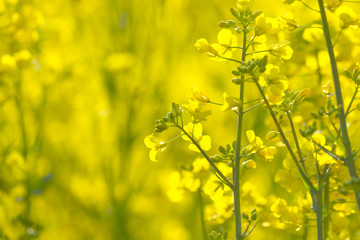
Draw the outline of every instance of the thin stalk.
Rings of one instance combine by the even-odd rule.
[[[302,154],[301,149],[296,132],[293,121],[291,115],[290,111],[286,111],[286,114],[288,118],[291,128],[291,132],[292,132],[295,143],[297,150],[299,156],[300,162],[306,174],[306,170],[304,160]]]
[[[226,60],[232,61],[238,63],[240,63],[241,65],[242,62],[235,59],[233,59],[225,57],[219,55],[215,56]]]
[[[268,52],[272,51],[269,49],[267,50],[258,51],[247,53],[245,54],[247,55],[256,54],[259,53]]]
[[[358,176],[353,159],[351,147],[346,124],[346,117],[344,111],[344,105],[342,97],[341,89],[338,71],[332,44],[330,34],[328,23],[325,11],[323,0],[318,0],[320,11],[322,21],[323,29],[331,65],[332,72],[335,91],[336,94],[337,106],[339,110],[340,127],[343,143],[345,150],[345,164],[347,167],[350,175],[352,179],[358,179]],[[354,184],[353,188],[359,211],[360,211],[360,193]]]
[[[320,191],[315,191],[317,192],[313,194],[315,195],[314,197],[316,200],[315,206],[316,210],[316,214],[317,230],[317,240],[323,240],[323,213],[322,204],[323,206],[322,199],[322,190],[318,190]]]
[[[240,155],[242,135],[243,116],[242,111],[243,113],[243,103],[239,107],[239,111],[238,120],[237,129],[236,146],[236,150],[233,173],[234,171],[234,180],[233,178],[234,186],[234,192],[233,190],[234,198],[234,204],[235,220],[236,240],[240,240],[243,239],[241,217],[240,191]],[[243,46],[242,53],[241,62],[244,62],[246,58],[246,54],[247,34],[246,26],[244,26],[243,35]],[[244,92],[245,85],[244,81],[245,77],[243,73],[241,76],[240,91],[239,96],[240,102],[244,102]]]
[[[320,168],[318,162],[317,155],[316,158],[316,163],[315,161],[317,171],[318,181],[318,190],[316,190],[312,192],[313,206],[316,213],[317,231],[317,240],[323,240],[323,192],[323,176],[320,171]]]
[[[329,176],[327,175],[324,179],[324,206],[325,208],[328,212],[327,216],[324,216],[323,223],[323,229],[324,239],[327,239],[329,227],[330,221],[330,215],[329,211],[330,207],[330,193],[329,180]]]
[[[313,8],[307,4],[303,1],[301,0],[300,2],[306,7],[313,11],[318,12],[319,14],[320,11]]]
[[[261,105],[261,103],[259,103],[243,111],[242,114],[245,114],[247,112],[251,111],[251,110],[256,108],[257,107]]]
[[[309,186],[310,190],[315,190],[315,189],[312,183],[305,172],[304,171],[297,158],[284,133],[281,126],[276,117],[275,113],[274,113],[270,104],[267,99],[263,90],[259,83],[255,81],[257,87],[266,105],[275,124],[281,137],[289,152],[302,178],[308,186]]]
[[[342,28],[339,32],[339,34],[338,34],[336,39],[333,44],[333,49],[335,47],[343,31],[343,30]]]
[[[350,112],[351,107],[355,99],[359,89],[359,85],[357,85],[355,89],[354,93],[346,110],[345,113],[345,117],[347,117]]]
[[[231,189],[233,190],[234,189],[234,185],[228,180],[218,168],[206,153],[194,138],[180,126],[178,124],[177,126],[192,142],[198,149],[209,163],[214,170],[218,178]]]

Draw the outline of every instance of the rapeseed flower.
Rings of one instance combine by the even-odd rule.
[[[270,47],[270,53],[275,56],[281,58],[279,59],[283,59],[287,60],[291,59],[291,58],[293,54],[293,50],[290,46],[290,42],[286,40],[279,43],[275,44],[271,46]]]
[[[160,153],[166,149],[166,147],[167,143],[161,140],[154,136],[154,134],[149,134],[151,135],[146,136],[144,140],[145,145],[149,148],[151,149],[149,154],[150,158],[153,162],[158,162],[159,157]]]
[[[206,135],[202,135],[203,129],[202,125],[200,123],[194,124],[195,123],[190,123],[185,126],[184,125],[184,130],[197,142],[204,151],[207,151],[211,149],[211,140],[210,136]],[[189,149],[196,152],[200,152],[200,151],[196,146],[194,143],[192,143],[191,139],[185,135],[182,135],[182,138],[187,141],[190,141]]]

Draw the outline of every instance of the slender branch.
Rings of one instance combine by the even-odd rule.
[[[192,142],[198,149],[209,163],[214,170],[217,174],[220,180],[226,184],[229,188],[233,190],[234,189],[234,185],[228,180],[218,168],[210,158],[205,152],[195,139],[187,132],[181,126],[177,125],[177,126]]]
[[[315,210],[316,214],[317,228],[317,240],[323,240],[323,204],[322,200],[323,186],[323,177],[320,171],[318,160],[316,155],[315,163],[316,165],[318,180],[318,188],[319,190],[313,192],[313,202],[314,202],[313,206]]]
[[[338,34],[336,39],[335,40],[333,44],[333,49],[335,47],[343,31],[343,29],[341,29]]]
[[[219,55],[217,55],[215,56],[226,60],[232,61],[238,63],[240,63],[241,65],[242,62],[238,60],[224,57]]]
[[[329,184],[330,184],[329,178],[331,178],[327,175],[325,175],[324,182],[324,206],[325,208],[328,212],[327,216],[324,216],[323,225],[323,231],[324,239],[327,239],[330,222],[330,212],[329,214],[330,207],[330,188]]]
[[[353,95],[345,112],[345,117],[347,117],[351,111],[350,110],[353,103],[355,99],[359,89],[359,85],[356,85],[356,87]]]
[[[313,8],[301,0],[300,1],[303,5],[311,10],[316,12],[319,13],[320,11]]]
[[[258,51],[247,53],[246,54],[246,55],[250,55],[260,53],[266,52],[270,52],[270,50],[261,50],[263,51]]]
[[[324,36],[325,38],[331,65],[332,72],[334,85],[336,96],[337,104],[339,111],[340,117],[339,115],[340,123],[341,135],[343,140],[343,144],[345,149],[345,163],[349,171],[349,173],[352,179],[357,179],[359,178],[357,173],[353,159],[351,146],[348,134],[346,123],[346,117],[344,111],[344,106],[342,97],[341,88],[337,66],[337,65],[332,45],[331,41],[329,28],[324,6],[323,0],[318,0],[321,16],[323,28]],[[360,193],[356,186],[353,186],[354,191],[358,207],[360,211]]]
[[[251,38],[251,39],[248,44],[246,48],[246,52],[248,50],[255,38],[255,36],[254,36],[252,37]]]
[[[221,105],[219,106],[223,105],[223,104],[215,102],[209,101],[208,103],[216,105]]]
[[[233,49],[231,48],[238,49],[244,49],[242,47],[236,46],[227,46],[227,48]]]
[[[235,156],[233,173],[234,171],[234,180],[233,178],[234,186],[234,202],[235,220],[236,240],[240,240],[243,239],[241,219],[241,215],[240,192],[240,155],[242,135],[243,119],[243,103],[239,107],[239,113],[238,118],[237,131]],[[243,37],[243,46],[242,53],[241,62],[245,62],[246,58],[246,53],[247,47],[246,49],[247,39],[247,25],[244,24]],[[246,75],[242,74],[241,77],[240,89],[239,98],[241,102],[244,102],[245,84],[244,80]]]
[[[331,152],[322,146],[317,143],[318,142],[312,141],[315,145],[316,145],[327,154],[336,160],[343,160],[341,161],[345,160],[339,156],[338,156],[335,154]]]
[[[308,186],[312,192],[315,189],[312,183],[300,165],[300,164],[285,135],[280,124],[277,119],[274,112],[273,111],[271,106],[267,99],[263,90],[259,83],[257,81],[255,82],[261,95],[263,99],[278,130],[282,139],[288,150],[290,154],[293,161],[298,169],[299,172],[302,178]]]
[[[261,105],[261,103],[259,103],[253,106],[248,109],[245,110],[241,113],[243,114],[250,111],[255,108]]]
[[[286,110],[288,111],[285,112],[288,118],[291,128],[293,136],[297,150],[299,156],[300,162],[306,174],[306,169],[304,161],[302,154],[301,149],[296,132],[293,121],[291,115],[290,111]]]

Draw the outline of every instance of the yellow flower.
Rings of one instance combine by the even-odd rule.
[[[333,86],[331,81],[327,81],[329,82],[327,84],[322,86],[323,89],[323,93],[328,97],[332,96],[334,95],[334,91]]]
[[[263,158],[267,161],[271,161],[272,160],[274,155],[277,151],[278,150],[274,147],[273,146],[269,147],[263,145],[263,141],[258,137],[255,135],[254,131],[250,130],[249,129],[246,133],[249,144],[245,149],[245,151],[247,154],[256,152],[259,156]]]
[[[254,160],[250,159],[246,161],[241,164],[242,166],[242,167],[250,169],[252,169],[256,168],[256,162]]]
[[[205,194],[209,195],[210,197],[213,201],[217,201],[221,199],[223,197],[224,191],[224,190],[221,183],[219,181],[213,174],[208,181],[204,186],[203,189]]]
[[[152,134],[145,137],[144,142],[147,147],[151,149],[149,155],[150,159],[155,162],[157,162],[159,157],[160,153],[166,149],[166,147],[167,143],[164,142],[154,136],[154,134]]]
[[[237,6],[240,11],[243,10],[244,10],[248,7],[249,7],[251,0],[237,0]]]
[[[326,142],[326,140],[325,136],[320,133],[316,133],[312,135],[312,140],[321,146],[324,146]]]
[[[195,173],[199,173],[199,172],[208,170],[210,167],[209,163],[208,162],[205,158],[198,158],[192,163],[193,169],[192,171]]]
[[[255,29],[255,36],[260,36],[266,33],[272,29],[272,25],[268,18],[261,14],[260,16],[256,18]]]
[[[246,133],[247,138],[249,142],[249,144],[246,148],[246,152],[249,153],[255,152],[262,149],[264,147],[263,144],[263,140],[262,142],[261,138],[257,137],[256,136],[254,132],[255,131],[249,130]]]
[[[300,102],[304,100],[306,98],[311,94],[311,89],[309,88],[304,88],[306,89],[301,90],[296,97],[296,101]]]
[[[202,38],[198,40],[197,41],[194,46],[195,46],[200,53],[207,53],[212,56],[217,56],[218,54],[218,52],[210,45],[206,39]]]
[[[328,10],[329,9],[332,13],[333,12],[342,4],[343,0],[324,0],[324,4]]]
[[[290,13],[288,13],[284,15],[286,16],[280,16],[279,19],[280,26],[284,29],[288,31],[292,31],[298,28],[299,26],[293,18],[293,15]]]
[[[240,107],[242,103],[241,102],[240,100],[234,97],[230,97],[226,92],[223,95],[224,100],[224,104],[221,107],[221,111],[232,110],[233,110]]]
[[[199,101],[190,101],[190,103],[186,105],[181,105],[189,112],[190,116],[191,114],[192,122],[197,123],[202,122],[200,121],[205,121],[207,116],[208,116],[212,113],[211,112],[210,110],[204,111],[202,111],[202,106]]]
[[[336,15],[339,17],[340,21],[340,26],[342,29],[346,29],[347,28],[351,25],[358,25],[359,21],[359,19],[357,15],[355,13],[352,8],[344,6],[342,6],[336,11]]]
[[[270,104],[277,104],[281,102],[282,100],[283,92],[288,88],[288,84],[287,79],[285,75],[280,74],[280,70],[279,67],[271,64],[269,64],[266,69],[264,76],[265,77],[261,77],[259,82],[261,85],[266,87],[265,89],[267,98]]]
[[[227,58],[231,58],[232,56],[232,51],[233,51],[237,50],[236,49],[231,47],[236,47],[238,43],[237,38],[232,32],[231,30],[227,29],[221,29],[218,34],[217,36],[218,44],[214,44],[210,45],[218,52],[218,56],[224,57]],[[221,61],[226,61],[225,59],[217,57],[218,58],[214,58],[214,60]]]
[[[287,213],[287,207],[288,209],[287,202],[283,199],[279,198],[272,204],[271,208],[270,208],[273,213],[274,216],[278,218],[279,218],[283,215]]]
[[[192,123],[187,124],[189,125],[184,126],[184,130],[197,142],[204,151],[207,151],[211,149],[211,140],[210,136],[206,135],[202,135],[203,128],[201,124],[199,123],[196,124]],[[189,149],[196,152],[200,152],[200,151],[196,146],[196,145],[191,142],[191,138],[190,140],[186,135],[182,135],[182,138],[187,141],[190,141]]]
[[[270,47],[270,53],[273,55],[282,59],[288,60],[292,57],[293,51],[293,50],[290,46],[290,42],[286,40],[279,43],[275,44],[271,46]]]
[[[274,155],[276,154],[277,150],[275,147],[271,146],[269,147],[265,147],[258,151],[257,154],[262,157],[267,161],[271,161],[272,160]]]
[[[313,144],[313,149],[315,150],[313,154],[313,155],[317,160],[319,164],[319,166],[322,166],[328,164],[330,165],[338,162],[331,156],[324,151],[319,148],[316,144]],[[326,144],[326,140],[325,136],[320,133],[316,133],[312,135],[312,141],[313,141],[324,148],[330,152],[331,152],[332,147],[328,145],[324,145]]]
[[[200,102],[201,103],[205,104],[209,102],[209,98],[196,87],[194,87],[191,89],[190,98],[191,100]]]

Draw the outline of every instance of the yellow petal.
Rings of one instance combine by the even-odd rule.
[[[217,36],[217,37],[219,44],[226,45],[230,45],[231,41],[232,34],[231,30],[227,29],[223,29],[221,30],[220,30]]]
[[[149,154],[150,160],[154,162],[158,162],[158,157],[159,159],[160,152],[159,150],[151,149],[150,153]]]
[[[207,151],[211,149],[211,140],[210,136],[206,135],[202,136],[200,143],[201,146],[204,151]]]
[[[151,149],[155,147],[156,145],[156,144],[153,139],[155,138],[153,134],[149,134],[151,135],[146,136],[144,140],[144,142],[146,146],[147,147]]]
[[[325,136],[320,133],[316,133],[312,135],[312,140],[321,146],[324,146],[326,142],[326,140]]]
[[[255,139],[255,135],[254,131],[250,130],[249,129],[246,133],[248,140],[250,143],[254,141]]]

